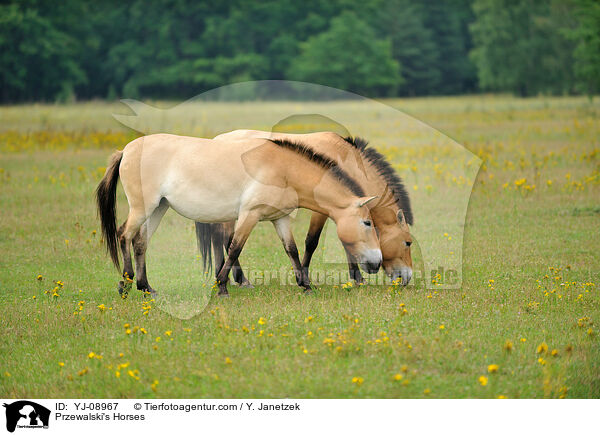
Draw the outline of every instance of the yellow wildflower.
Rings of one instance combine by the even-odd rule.
[[[364,381],[365,380],[361,377],[353,377],[351,382],[357,385],[361,385]]]
[[[540,354],[544,353],[548,351],[548,347],[546,343],[544,342],[542,342],[537,348],[536,352],[539,354]]]

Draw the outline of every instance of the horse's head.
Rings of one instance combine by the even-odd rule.
[[[412,239],[410,233],[409,227],[406,221],[402,210],[398,210],[395,222],[378,225],[378,229],[380,233],[380,244],[383,257],[383,266],[386,274],[394,281],[401,277],[402,285],[407,285],[410,281],[412,277],[412,266],[411,249]]]
[[[338,236],[350,257],[359,264],[364,271],[368,273],[377,273],[381,265],[382,259],[382,253],[380,249],[378,237],[367,204],[377,197],[362,197],[354,201],[350,206],[346,208],[342,214],[336,221]]]

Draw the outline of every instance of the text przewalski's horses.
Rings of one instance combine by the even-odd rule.
[[[262,139],[214,140],[163,134],[143,136],[130,142],[124,149],[113,154],[106,172],[97,189],[97,203],[108,251],[115,265],[119,268],[118,245],[121,249],[124,263],[123,275],[127,280],[134,277],[130,248],[133,244],[136,266],[138,290],[154,292],[146,278],[145,253],[149,241],[169,206],[183,216],[198,222],[221,222],[236,221],[227,259],[217,275],[220,295],[227,295],[228,276],[254,226],[261,220],[272,221],[288,255],[291,259],[298,284],[310,291],[308,276],[303,272],[290,226],[289,213],[300,206],[332,218],[337,226],[337,233],[348,254],[368,272],[377,272],[383,258],[367,204],[377,197],[365,197],[361,186],[332,160],[299,143],[282,140],[273,141]],[[116,231],[116,189],[120,176],[129,205],[129,212],[126,222]]]

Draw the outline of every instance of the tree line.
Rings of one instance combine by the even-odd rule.
[[[272,79],[298,80],[327,85],[374,97],[458,94],[480,92],[511,92],[518,95],[596,93],[600,90],[600,0],[433,0],[418,3],[411,0],[303,0],[234,0],[212,1],[184,0],[108,0],[96,1],[0,0],[0,103],[102,98],[186,98],[216,87],[240,81]]]

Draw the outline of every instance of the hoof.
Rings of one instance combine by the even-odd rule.
[[[223,283],[219,283],[218,286],[218,291],[217,295],[220,297],[227,297],[229,296],[227,288],[227,282]]]
[[[131,286],[129,286],[125,285],[124,281],[119,281],[118,288],[117,288],[119,295],[123,298],[121,299],[126,299],[128,296]]]
[[[238,285],[240,288],[253,289],[254,287],[254,285],[247,280]]]
[[[309,287],[304,289],[303,294],[307,295],[311,295],[314,294],[311,287]]]

